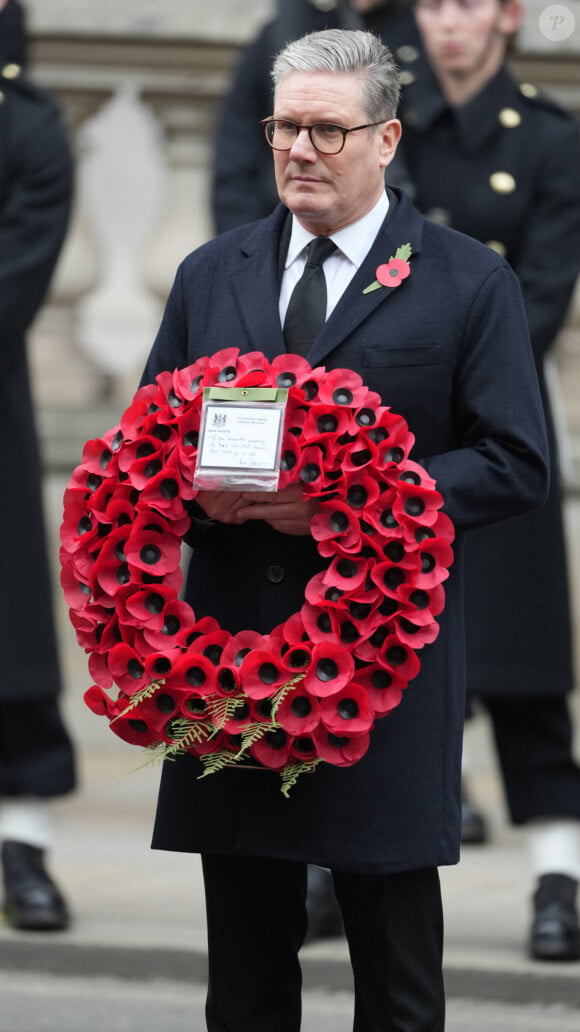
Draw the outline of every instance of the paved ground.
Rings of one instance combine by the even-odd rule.
[[[90,977],[76,979],[20,975],[4,978],[0,974],[0,992],[2,1000],[1,1023],[2,1032],[103,1032],[160,1032],[201,1032],[204,1028],[204,992],[202,987],[160,980],[141,983]],[[507,1004],[453,998],[448,1002],[446,1032],[529,1032],[578,1032],[578,1012],[560,1005]],[[310,990],[304,993],[302,1032],[352,1032],[352,1000],[349,993]]]
[[[40,981],[38,991],[55,992],[61,975],[78,975],[77,992],[91,995],[90,987],[80,987],[83,977],[160,980],[202,985],[205,975],[205,928],[199,863],[196,857],[151,852],[149,841],[159,768],[155,766],[138,769],[142,755],[114,737],[103,722],[83,707],[82,693],[90,681],[59,596],[59,622],[67,686],[65,706],[79,751],[82,784],[77,794],[55,806],[58,834],[51,865],[69,896],[76,917],[72,929],[65,934],[22,935],[0,925],[0,971],[53,975],[52,990]],[[580,964],[540,964],[527,960],[525,947],[531,886],[521,836],[507,826],[484,718],[477,718],[469,732],[474,792],[490,817],[492,844],[465,850],[459,867],[442,870],[446,915],[446,975],[449,997],[462,1015],[460,1001],[467,998],[506,1004],[526,1004],[538,1008],[525,1024],[493,1022],[481,1027],[502,1032],[505,1028],[567,1032],[568,1011],[560,1012],[562,1007],[580,1009]],[[343,941],[309,945],[304,951],[305,985],[314,991],[348,991],[350,975]],[[55,480],[46,485],[53,525],[59,522],[63,482]],[[4,991],[0,986],[3,1002],[0,1018],[0,1032],[42,1032],[48,1025],[29,1026],[3,1023]],[[580,540],[580,503],[569,505],[570,528],[574,542]],[[574,596],[580,597],[580,548],[573,553]],[[9,975],[7,992],[18,993],[18,983]],[[133,1027],[105,1022],[109,1032]],[[96,1023],[79,1025],[75,1032],[91,1032]],[[539,1019],[547,1006],[552,1017],[543,1025]],[[458,1017],[451,1030],[468,1027]],[[469,1018],[470,1032],[479,1032],[479,1026]],[[331,1022],[334,1032],[342,1032],[343,1024]],[[74,1028],[64,1020],[59,1032]]]

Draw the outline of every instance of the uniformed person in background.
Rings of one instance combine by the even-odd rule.
[[[376,33],[389,46],[397,61],[414,62],[419,52],[419,38],[413,15],[411,0],[278,0],[276,17],[263,27],[256,38],[243,51],[224,102],[216,134],[212,178],[212,211],[215,231],[220,233],[270,214],[278,202],[270,149],[265,141],[261,121],[272,105],[271,67],[274,57],[286,43],[307,33],[327,28],[365,29]]]
[[[534,958],[561,960],[580,957],[576,894],[580,868],[580,769],[574,759],[568,696],[574,685],[571,629],[561,491],[554,421],[546,379],[546,359],[567,314],[580,266],[580,130],[574,117],[530,84],[516,82],[506,67],[506,53],[522,18],[522,4],[516,0],[416,0],[415,13],[430,69],[401,62],[403,93],[400,115],[403,125],[401,150],[417,207],[428,216],[472,236],[506,257],[521,282],[550,435],[552,458],[551,494],[543,510],[473,533],[467,543],[466,596],[468,687],[472,696],[483,701],[491,720],[511,821],[527,829],[536,884],[529,948]]]
[[[0,683],[0,835],[5,918],[13,927],[24,930],[52,930],[66,928],[70,917],[66,901],[45,868],[45,853],[51,843],[49,801],[70,791],[76,782],[73,748],[57,704],[61,683],[52,608],[52,594],[42,512],[41,473],[28,368],[25,336],[45,297],[65,235],[72,196],[72,161],[68,142],[57,107],[47,94],[29,81],[22,69],[25,52],[23,8],[14,0],[0,0],[0,428],[0,467],[2,471],[0,574],[0,645],[2,656]]]

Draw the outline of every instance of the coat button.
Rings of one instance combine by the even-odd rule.
[[[9,79],[16,79],[20,75],[21,71],[21,67],[14,63],[10,63],[5,65],[2,69],[1,74],[4,78]]]
[[[502,242],[495,240],[491,240],[486,242],[486,246],[500,255],[500,256],[505,257],[506,253],[506,246]]]
[[[403,45],[397,48],[396,55],[399,60],[403,62],[408,63],[415,61],[419,56],[419,52],[416,47],[409,45]]]
[[[501,125],[506,128],[514,128],[520,125],[521,121],[521,115],[516,109],[509,107],[504,107],[499,113],[498,118]]]
[[[520,92],[526,97],[529,98],[533,98],[537,96],[538,90],[536,86],[528,82],[524,82],[519,85]]]
[[[514,178],[509,172],[499,171],[492,174],[489,178],[489,182],[494,192],[501,194],[508,194],[514,191],[516,187],[516,182]]]
[[[271,583],[276,584],[280,583],[284,579],[285,575],[284,568],[278,565],[272,565],[267,569],[266,574],[267,578]]]

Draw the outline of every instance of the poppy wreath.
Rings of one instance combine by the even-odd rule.
[[[279,771],[285,796],[302,773],[313,772],[321,761],[347,768],[367,752],[374,722],[394,709],[420,668],[418,650],[436,640],[452,552],[453,528],[433,479],[409,456],[414,440],[405,420],[385,406],[353,370],[312,368],[302,356],[282,353],[270,362],[262,353],[227,348],[184,369],[161,373],[153,384],[140,387],[117,427],[87,445],[66,489],[61,534],[61,582],[79,643],[89,655],[89,672],[95,683],[85,694],[86,703],[122,740],[157,750],[164,757],[190,752],[200,758],[204,775],[239,764]],[[197,619],[188,603],[180,599],[182,540],[190,528],[196,490],[193,486],[204,387],[219,385],[241,387],[274,386],[288,389],[281,453],[279,489],[300,481],[305,496],[321,499],[309,529],[328,565],[307,583],[302,608],[266,635],[249,629],[230,635],[211,615]]]

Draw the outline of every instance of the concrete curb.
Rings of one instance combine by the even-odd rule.
[[[202,983],[207,980],[207,956],[199,950],[105,946],[63,942],[56,935],[21,939],[11,938],[0,941],[0,966],[1,970],[81,977],[110,977],[122,980],[143,981],[157,980]],[[578,965],[564,966],[539,965],[532,970],[502,970],[448,964],[444,970],[448,997],[491,1000],[498,1002],[548,1005],[557,1004],[580,1009],[580,981]],[[306,952],[302,959],[304,987],[332,992],[348,990],[353,984],[347,959],[308,956]]]

